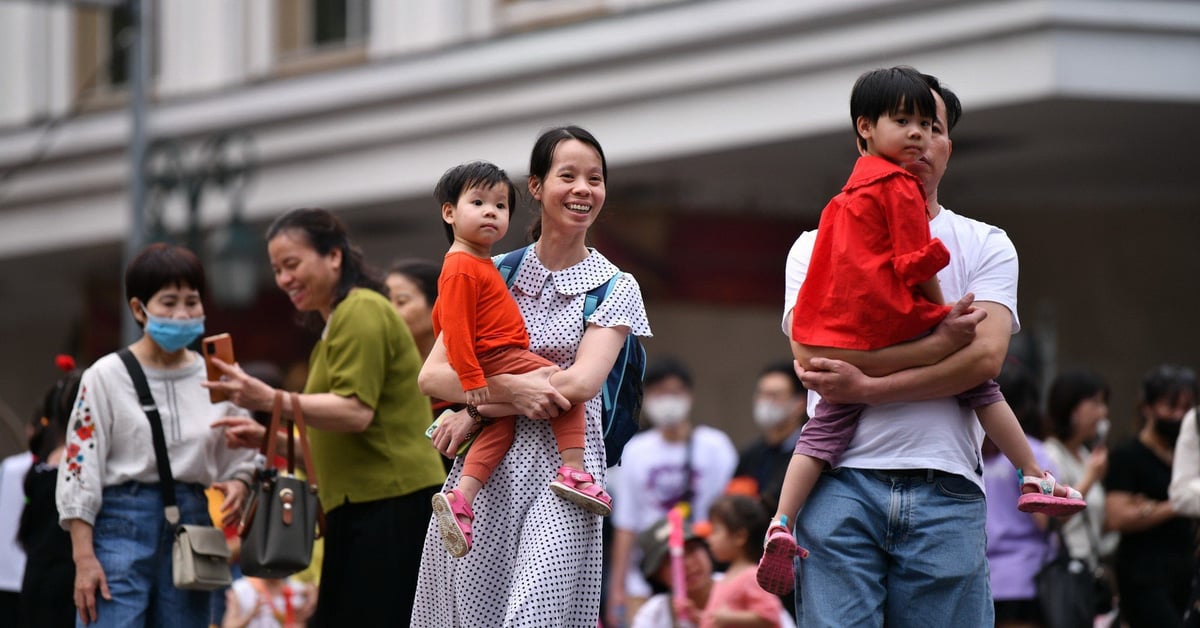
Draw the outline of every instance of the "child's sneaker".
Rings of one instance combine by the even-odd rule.
[[[794,557],[808,558],[808,551],[797,545],[793,536],[786,526],[787,518],[785,514],[779,520],[773,521],[764,538],[764,551],[759,563],[756,576],[757,582],[763,590],[776,595],[785,595],[794,591]]]
[[[1026,476],[1018,468],[1018,473],[1022,494],[1018,501],[1018,509],[1023,512],[1044,514],[1052,516],[1061,516],[1073,514],[1085,508],[1086,504],[1080,492],[1068,486],[1057,483],[1051,473],[1047,471],[1041,478]]]

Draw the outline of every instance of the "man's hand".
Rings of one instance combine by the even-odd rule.
[[[873,391],[872,385],[875,379],[867,376],[859,369],[847,362],[825,358],[814,357],[810,361],[811,368],[806,370],[797,361],[793,364],[797,374],[807,389],[815,391],[825,400],[832,403],[861,403],[870,404]]]
[[[987,312],[980,308],[973,307],[974,297],[973,293],[968,293],[955,303],[949,313],[934,329],[934,335],[942,337],[955,352],[968,345],[976,338],[976,328],[987,316]]]

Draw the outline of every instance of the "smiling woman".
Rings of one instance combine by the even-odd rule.
[[[299,401],[308,426],[321,502],[327,514],[324,556],[315,625],[407,625],[416,582],[418,560],[425,527],[431,513],[430,498],[444,479],[443,466],[423,435],[430,421],[429,401],[416,386],[421,360],[416,344],[386,296],[385,286],[364,263],[361,253],[352,246],[344,226],[332,213],[319,209],[295,209],[276,220],[267,231],[268,249],[276,284],[322,333],[310,356],[309,377]],[[226,379],[208,386],[225,391],[236,404],[253,410],[270,410],[275,390],[233,365],[226,365]],[[254,422],[239,419],[225,422],[233,445],[258,448],[264,429]],[[291,413],[290,402],[285,402],[284,412]]]

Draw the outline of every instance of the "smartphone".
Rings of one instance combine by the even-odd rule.
[[[226,333],[207,337],[202,340],[201,347],[205,361],[207,373],[207,380],[212,381],[219,381],[222,373],[218,367],[212,363],[211,358],[216,357],[228,364],[235,364],[231,335]],[[215,403],[228,400],[227,395],[222,391],[210,389],[210,402]]]
[[[426,437],[431,439],[434,431],[441,423],[444,417],[448,415],[457,412],[453,409],[445,409],[434,421],[427,429],[425,433]],[[478,435],[478,430],[462,443],[456,452],[456,456],[463,456],[469,449],[475,439]]]

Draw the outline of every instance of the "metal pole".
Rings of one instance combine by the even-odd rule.
[[[127,0],[131,18],[132,36],[127,39],[130,45],[128,63],[130,111],[131,115],[129,153],[131,216],[130,230],[126,241],[121,274],[131,260],[143,248],[145,239],[144,216],[146,193],[143,168],[147,145],[145,126],[146,87],[148,83],[150,26],[151,22],[150,0]],[[122,285],[122,345],[128,345],[140,337],[141,331],[129,312],[125,300]]]

